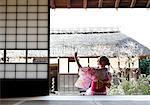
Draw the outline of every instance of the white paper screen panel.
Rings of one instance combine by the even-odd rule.
[[[17,19],[24,19],[25,21],[27,14],[25,13],[17,13]]]
[[[36,69],[36,64],[27,64],[27,71],[31,71],[36,72],[37,68]]]
[[[0,28],[0,34],[5,34],[5,28]]]
[[[4,64],[0,64],[0,73],[3,72],[4,72]]]
[[[78,73],[78,67],[76,63],[77,62],[69,62],[69,73]]]
[[[46,0],[38,0],[38,4],[43,5],[47,5],[48,3],[48,1]]]
[[[28,0],[28,5],[37,5],[38,1],[37,3],[38,0]]]
[[[37,35],[28,35],[27,40],[28,41],[37,41]]]
[[[88,58],[79,58],[79,61],[83,68],[84,67],[88,67]]]
[[[17,35],[17,41],[26,41],[26,35]]]
[[[42,78],[47,78],[47,72],[37,72],[38,74],[37,73],[37,78],[41,79]]]
[[[27,78],[34,79],[36,78],[36,72],[27,72]]]
[[[18,20],[17,23],[17,27],[26,27],[26,21],[24,20]],[[13,22],[14,22],[14,21],[13,20]]]
[[[38,8],[38,12],[48,12],[47,6],[39,6]]]
[[[89,58],[89,66],[92,67],[97,67],[98,66],[97,63],[98,58]]]
[[[39,64],[38,63],[37,68],[38,71],[47,72],[47,64]]]
[[[7,12],[16,12],[16,6],[7,6]]]
[[[20,5],[27,5],[27,0],[21,0],[17,0],[17,4]],[[29,1],[31,0],[28,0]]]
[[[41,27],[47,27],[47,21],[41,20],[38,21],[38,26]]]
[[[68,58],[60,58],[59,61],[59,73],[68,73]]]
[[[27,12],[27,6],[18,6],[17,8],[17,12]]]
[[[0,5],[6,5],[6,0],[1,0]]]
[[[7,26],[10,27],[15,27],[16,25],[16,21],[12,20],[7,20]]]
[[[5,21],[0,21],[0,27],[5,27]]]
[[[16,0],[7,0],[7,5],[16,5]],[[20,0],[18,0],[18,1],[19,1]]]
[[[26,72],[16,72],[16,78],[18,79],[22,79],[26,78]]]
[[[24,1],[17,0],[17,6],[16,4],[16,0],[13,2],[9,0],[6,2],[9,2],[7,6],[2,6],[6,9],[1,9],[1,12],[4,12],[2,13],[0,13],[0,19],[5,19],[1,21],[0,22],[3,27],[0,27],[0,41],[6,41],[5,45],[4,42],[0,42],[1,43],[0,48],[16,49],[21,49],[25,48],[30,49],[48,49],[48,35],[47,37],[48,31],[48,12],[47,5],[45,4],[47,0],[42,1],[42,5],[39,1],[36,2],[39,2],[39,6],[35,5],[31,5],[27,6],[26,4],[22,5],[22,4],[26,2],[26,0]],[[28,3],[30,4],[34,4],[36,3],[31,3],[30,0],[28,0]],[[23,42],[23,44],[20,43]],[[4,20],[7,19],[6,21]],[[19,36],[20,35],[22,36]]]
[[[14,19],[15,21],[16,17],[16,13],[7,13],[7,19]]]
[[[22,28],[18,27],[17,30],[17,34],[26,34],[27,32],[26,31],[27,29],[26,28]]]
[[[27,44],[27,48],[30,49],[37,49],[37,42],[28,42]]]
[[[48,30],[47,28],[38,28],[38,34],[47,34]]]
[[[15,41],[16,39],[16,35],[6,35],[6,41]]]
[[[25,49],[26,47],[26,42],[17,42],[17,48],[20,49]]]
[[[15,64],[6,64],[5,67],[7,72],[15,72]]]
[[[4,72],[0,72],[0,79],[4,78]]]
[[[38,48],[41,49],[46,49],[48,47],[47,42],[38,42]]]
[[[27,25],[28,23],[28,27],[37,27],[37,21],[35,20],[28,20],[27,23],[28,21]]]
[[[6,34],[16,34],[16,28],[7,28],[6,30]]]
[[[15,42],[7,42],[6,45],[7,50],[8,49],[12,49],[15,48],[16,44]]]
[[[0,8],[0,12],[6,12],[6,6],[1,5]]]
[[[0,42],[0,48],[3,48],[1,49],[5,48],[5,42]]]
[[[0,13],[0,19],[5,19],[6,18],[6,14],[2,13]]]
[[[0,41],[5,41],[5,35],[0,35]]]
[[[49,60],[50,64],[58,64],[58,58],[50,58]]]
[[[44,79],[48,78],[47,71],[48,73],[48,61],[47,59],[45,63],[37,62],[30,62],[32,57],[35,59],[35,58],[39,58],[44,59],[47,57],[48,60],[48,7],[48,0],[0,0],[0,54],[2,49],[3,53],[5,51],[6,58],[6,62],[0,60],[0,78],[4,78],[13,79],[15,78],[20,79]],[[30,51],[28,50],[33,50],[36,52],[40,51],[37,53],[32,54],[35,56],[30,56]],[[1,53],[0,58],[4,58],[4,54],[3,56]],[[12,51],[15,53],[10,53],[10,51]],[[44,56],[43,54],[44,51]]]
[[[28,28],[27,30],[27,34],[29,35],[32,34],[30,35],[34,34],[37,34],[37,28]]]
[[[46,13],[38,13],[38,19],[48,19],[48,14]]]
[[[39,7],[35,6],[28,6],[28,12],[37,12],[37,8]]]
[[[28,19],[37,19],[37,13],[28,13]]]
[[[16,72],[25,72],[26,70],[26,64],[16,64]]]
[[[48,41],[48,36],[46,35],[38,35],[38,41]]]
[[[5,72],[5,78],[9,79],[10,77],[11,79],[15,78],[15,72]]]

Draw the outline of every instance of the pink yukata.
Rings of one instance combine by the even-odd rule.
[[[76,87],[81,88],[87,90],[90,86],[92,81],[91,76],[93,75],[94,77],[95,72],[94,68],[88,67],[83,67],[79,69],[79,77],[76,82],[75,85]]]
[[[111,78],[111,76],[107,69],[108,68],[105,68],[101,70],[97,69],[99,68],[87,67],[82,67],[84,68],[80,68],[79,73],[79,77],[75,84],[76,87],[81,88],[87,90],[86,93],[88,95],[105,95],[107,94],[106,89],[106,87],[109,87]]]

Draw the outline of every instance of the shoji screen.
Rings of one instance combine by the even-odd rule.
[[[1,81],[3,80],[7,81],[7,79],[11,80],[16,80],[23,79],[24,81],[33,79],[36,80],[48,80],[48,36],[48,11],[49,13],[48,4],[49,0],[0,0],[0,77]]]

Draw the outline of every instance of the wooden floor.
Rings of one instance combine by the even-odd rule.
[[[35,97],[29,97],[23,98],[25,97],[19,98],[8,98],[0,99],[0,105],[150,105],[150,95],[146,95],[148,96],[51,96]]]

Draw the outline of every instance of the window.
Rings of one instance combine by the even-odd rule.
[[[6,62],[9,63],[26,63],[26,51],[24,50],[7,50],[6,53],[6,59],[7,57]]]
[[[48,54],[48,51],[46,50],[28,50],[28,63],[48,63],[48,56],[47,58]]]
[[[4,63],[4,50],[0,50],[0,63]]]
[[[47,79],[48,65],[48,49],[49,51],[48,44],[48,0],[0,0],[0,78],[15,79]]]

